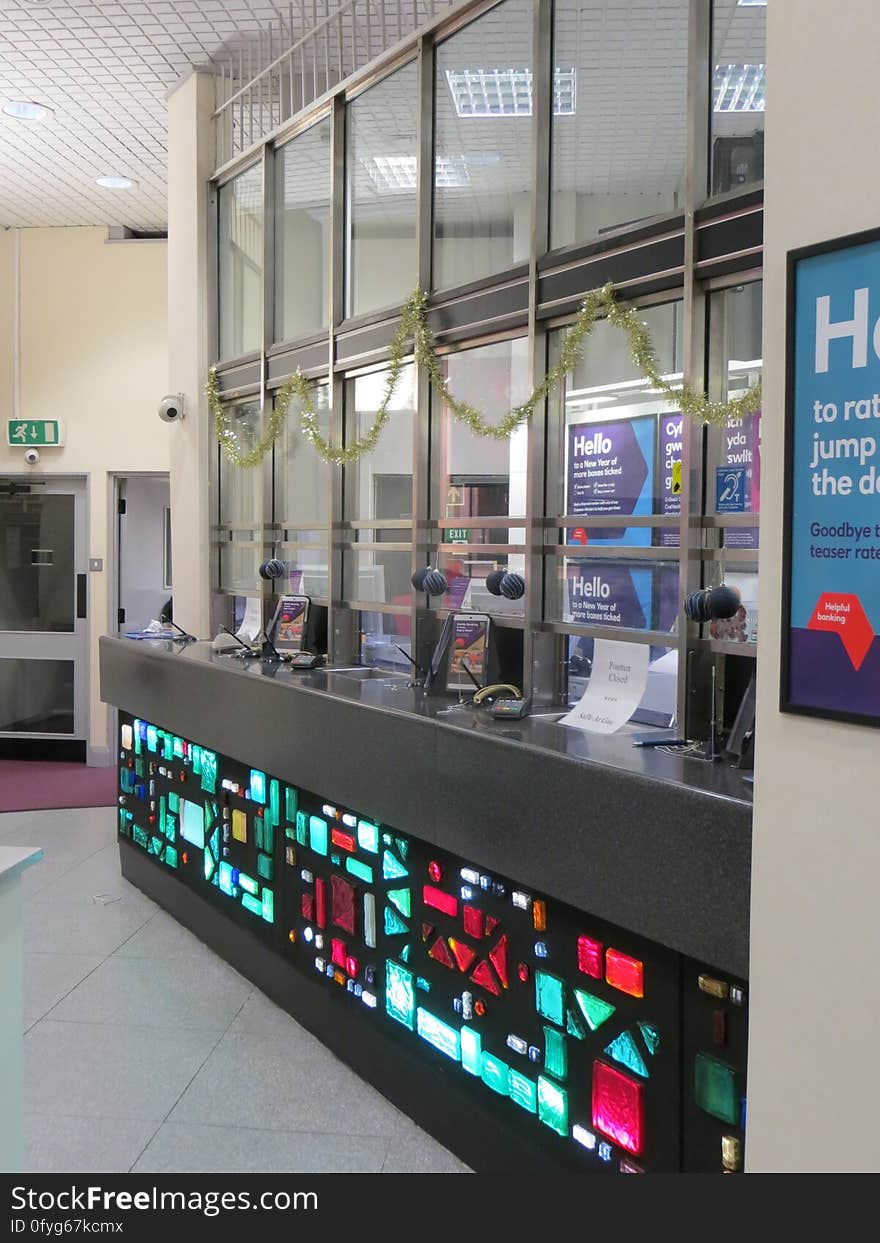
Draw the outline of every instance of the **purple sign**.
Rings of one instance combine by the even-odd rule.
[[[466,665],[478,683],[484,684],[487,664],[489,618],[483,615],[457,615],[454,619],[449,656],[447,687],[477,688],[464,666]]]
[[[639,418],[596,423],[575,424],[568,427],[567,460],[567,512],[573,515],[620,515],[651,514],[653,502],[654,415]],[[582,542],[644,544],[651,542],[648,528],[590,528],[585,524]]]
[[[678,516],[681,511],[683,444],[683,415],[679,412],[659,416],[659,457],[660,511],[663,515]],[[658,528],[658,545],[665,547],[679,547],[680,534],[677,529]]]
[[[760,411],[739,420],[732,421],[721,430],[722,442],[722,465],[746,470],[744,511],[758,515],[760,508]],[[729,548],[759,548],[759,529],[755,527],[728,529],[725,533],[725,546]]]
[[[650,625],[651,569],[631,569],[626,563],[569,560],[566,569],[570,620],[579,624],[644,629]]]

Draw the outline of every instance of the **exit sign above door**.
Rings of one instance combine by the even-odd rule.
[[[63,424],[57,420],[7,420],[7,442],[8,446],[33,447],[63,446]]]

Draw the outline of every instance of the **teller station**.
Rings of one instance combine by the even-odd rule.
[[[384,1095],[478,1172],[734,1172],[742,1168],[745,1142],[751,786],[739,770],[670,748],[634,746],[630,735],[587,733],[561,725],[558,710],[510,720],[463,695],[433,694],[410,675],[366,667],[295,669],[273,657],[243,661],[206,643],[104,637],[100,645],[102,699],[118,709],[119,847],[123,874],[263,990]]]

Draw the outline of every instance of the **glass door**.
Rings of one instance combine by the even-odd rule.
[[[31,477],[23,478],[0,477],[0,738],[51,738],[78,741],[87,738],[87,590],[86,497],[84,481]]]

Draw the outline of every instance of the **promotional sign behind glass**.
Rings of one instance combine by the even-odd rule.
[[[788,266],[785,523],[781,708],[787,711],[872,724],[880,724],[880,644],[876,641],[880,615],[880,288],[880,230],[790,252]]]

